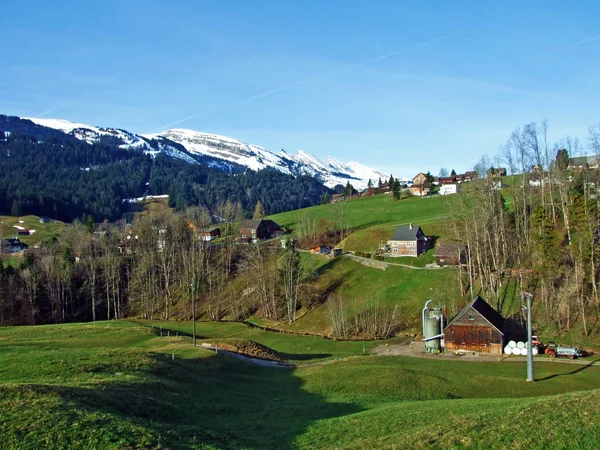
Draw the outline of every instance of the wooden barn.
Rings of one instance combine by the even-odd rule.
[[[504,324],[504,318],[491,306],[480,297],[478,296],[474,301],[470,303],[451,320],[444,331],[444,343],[446,351],[455,351],[462,350],[493,355],[502,355],[504,334],[503,332]]]

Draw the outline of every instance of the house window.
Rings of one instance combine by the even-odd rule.
[[[487,346],[487,344],[481,344],[481,347],[486,348]]]
[[[243,234],[242,237],[243,238],[245,239],[247,237],[246,234]]]
[[[475,319],[474,315],[470,314],[468,318],[468,320],[472,321],[476,320]]]
[[[466,343],[464,342],[461,343],[462,346],[466,346]]]

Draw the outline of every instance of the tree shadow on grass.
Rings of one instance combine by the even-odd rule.
[[[575,370],[565,373],[552,374],[542,378],[538,378],[534,381],[542,381],[549,380],[554,378],[573,375],[583,371],[593,366],[598,366],[598,360],[594,360],[596,361],[591,361],[587,364],[583,365]]]
[[[40,385],[33,387],[42,393],[50,391],[61,396],[69,407],[87,414],[100,414],[136,424],[161,439],[157,446],[164,448],[189,448],[207,444],[223,448],[291,448],[294,440],[316,421],[355,413],[361,410],[357,405],[342,403],[330,403],[320,395],[303,390],[303,380],[295,376],[294,371],[288,368],[261,367],[223,356],[172,360],[165,355],[157,354],[155,366],[148,372],[148,381],[140,383],[117,382],[88,387],[75,387]]]

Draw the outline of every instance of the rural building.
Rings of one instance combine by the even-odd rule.
[[[310,253],[313,254],[329,254],[330,252],[330,247],[325,245],[319,245],[321,246],[317,246],[310,249]]]
[[[456,194],[459,192],[459,188],[458,184],[443,184],[440,188],[439,192],[441,196],[442,195],[447,195]]]
[[[457,243],[446,243],[444,244],[438,244],[435,254],[436,261],[438,265],[443,266],[453,265],[457,265],[465,263],[466,259],[466,248],[463,244]]]
[[[469,182],[474,180],[478,178],[478,173],[475,171],[468,171],[462,176],[463,178],[463,182]]]
[[[419,173],[414,177],[413,178],[413,185],[422,185],[426,183],[427,181],[427,176],[423,173]]]
[[[345,194],[332,194],[330,202],[333,203],[334,203],[347,200]]]
[[[271,220],[267,219],[253,220],[246,220],[241,224],[240,231],[240,238],[242,241],[255,243],[260,240],[273,238],[282,235],[283,232],[278,224]]]
[[[413,196],[425,196],[429,195],[430,191],[430,187],[423,184],[414,184],[410,186],[410,191]]]
[[[203,241],[211,241],[220,237],[221,237],[221,232],[220,228],[215,227],[203,230],[199,233]]]
[[[573,170],[596,169],[600,168],[600,155],[587,155],[589,156],[574,157],[569,159],[569,169]]]
[[[479,296],[474,301],[470,303],[451,320],[444,330],[444,343],[446,351],[455,351],[462,350],[495,355],[502,355],[504,335],[503,331],[504,325],[504,318],[492,307]]]
[[[493,168],[493,167],[487,170],[487,176],[490,177],[496,178],[504,176],[508,175],[507,174],[507,172],[505,168]]]
[[[51,219],[45,216],[41,216],[43,217],[40,217],[39,222],[40,224],[51,223],[52,221]]]
[[[23,243],[17,238],[8,238],[6,239],[0,239],[0,254],[18,253],[24,251],[29,247]]]
[[[447,177],[440,177],[439,180],[440,185],[455,184],[457,183],[457,179],[456,176],[451,176]]]
[[[389,247],[390,256],[418,256],[428,250],[430,245],[430,238],[424,235],[420,227],[411,224],[408,226],[397,226],[391,238],[387,243],[388,249]]]

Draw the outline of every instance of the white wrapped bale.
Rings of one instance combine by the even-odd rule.
[[[513,352],[513,348],[507,345],[504,349],[504,353],[508,355],[511,355]]]
[[[516,344],[517,348],[521,349],[525,348],[525,346],[524,342],[520,341],[519,340]]]
[[[515,341],[512,340],[508,342],[508,346],[511,348],[516,348],[517,345]]]

